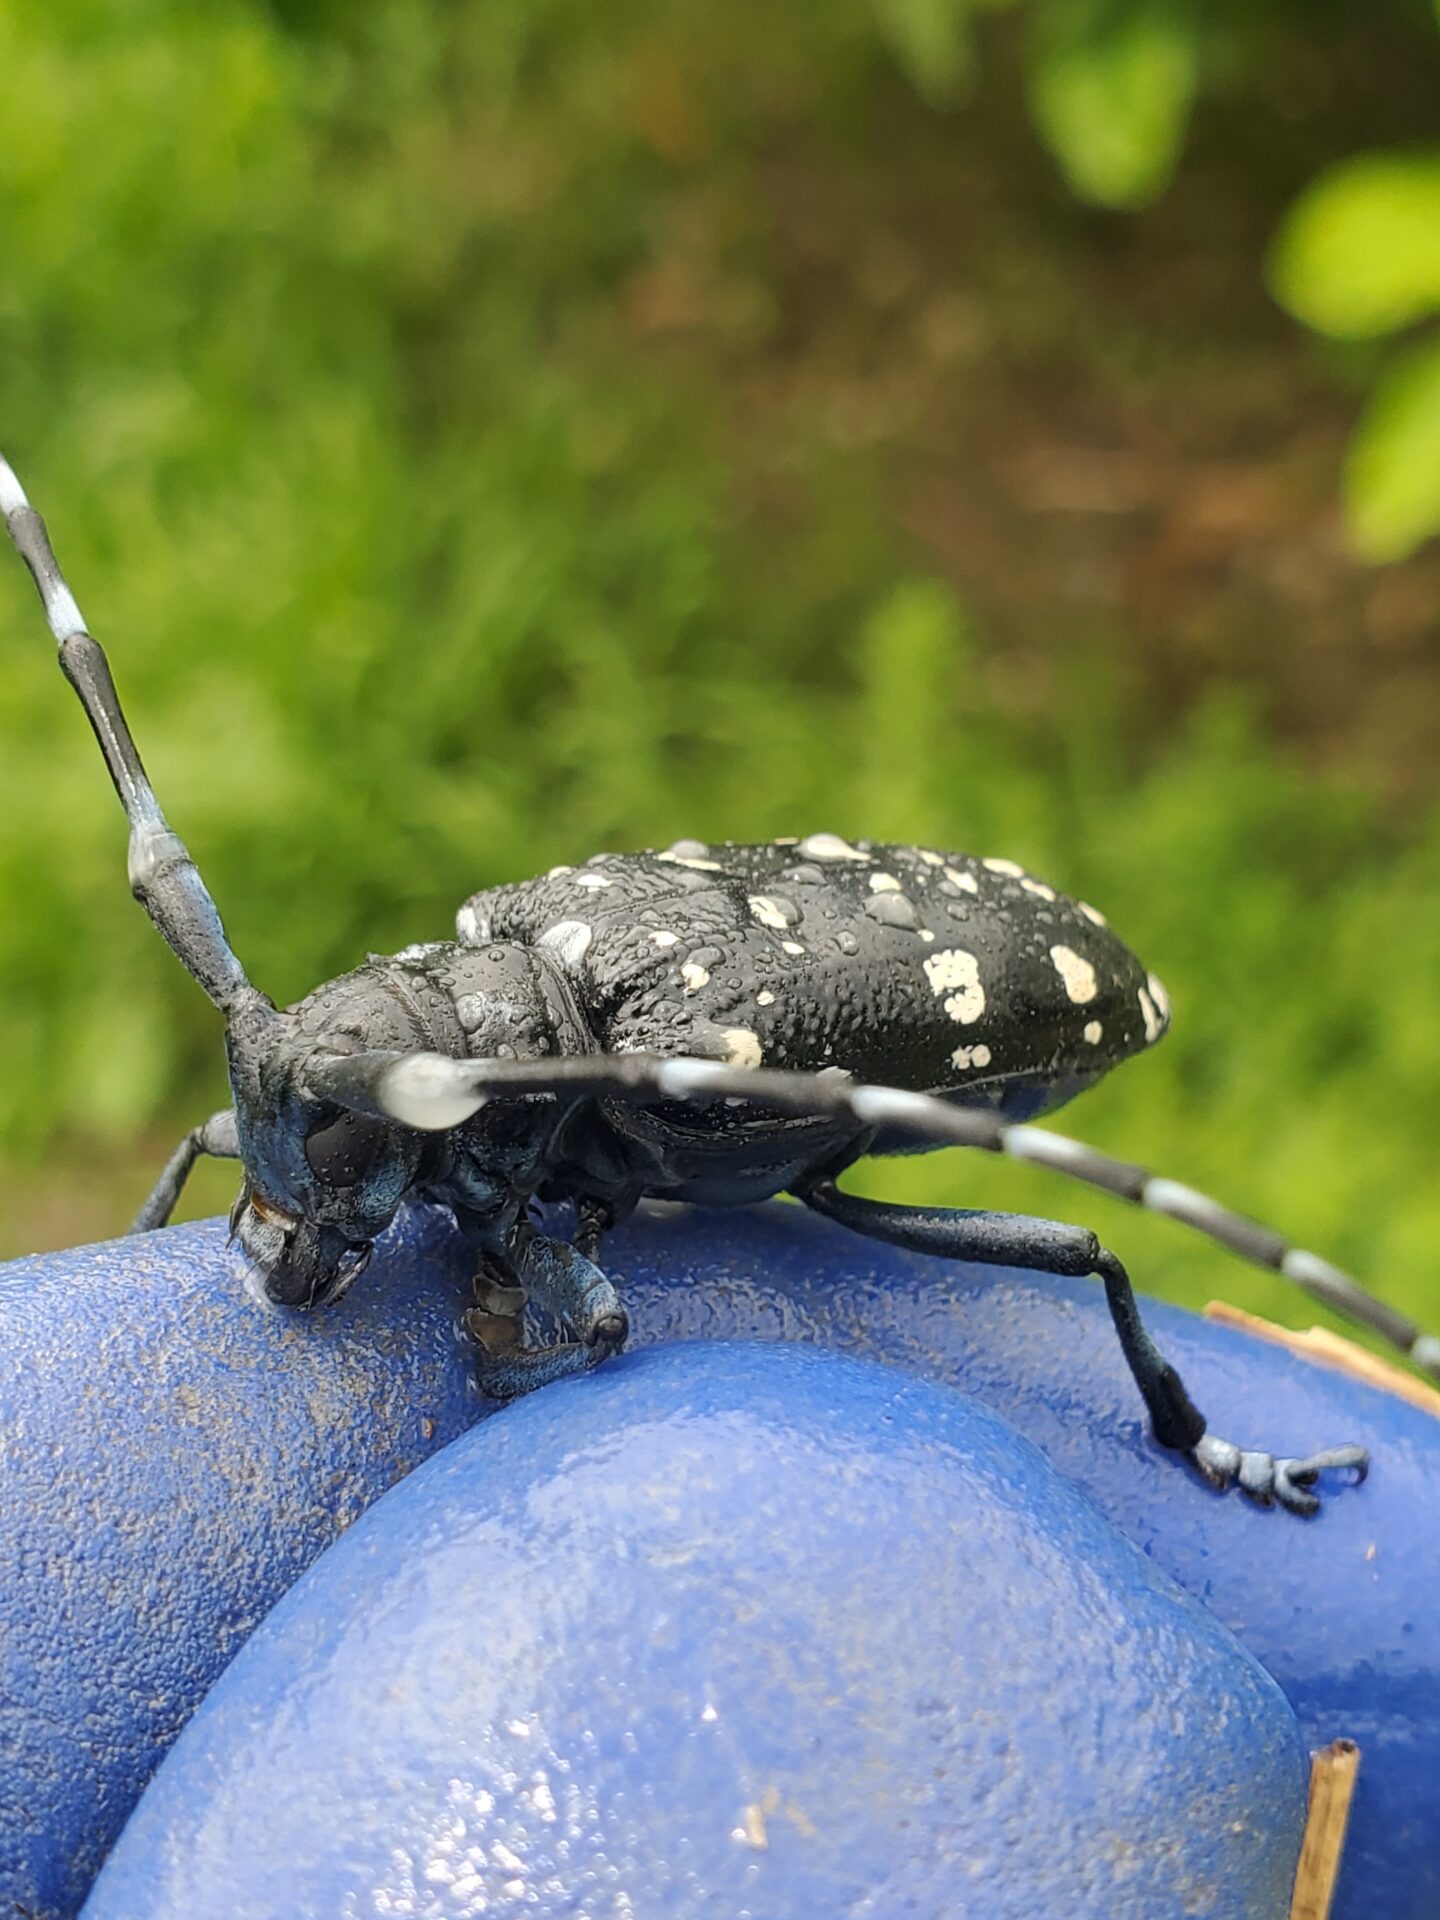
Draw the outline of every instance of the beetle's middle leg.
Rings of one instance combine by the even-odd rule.
[[[465,1324],[477,1345],[477,1371],[482,1390],[490,1397],[505,1401],[589,1368],[621,1350],[628,1335],[628,1318],[614,1286],[597,1265],[574,1247],[544,1235],[524,1221],[515,1230],[509,1248],[504,1282],[487,1272],[479,1304],[465,1315]],[[550,1348],[524,1345],[520,1310],[527,1299],[552,1316],[569,1336]]]
[[[910,1250],[981,1264],[996,1264],[1101,1280],[1124,1357],[1149,1412],[1156,1440],[1190,1459],[1211,1484],[1222,1489],[1234,1484],[1263,1506],[1276,1501],[1295,1513],[1312,1514],[1320,1504],[1311,1489],[1324,1469],[1349,1469],[1362,1479],[1369,1463],[1364,1450],[1352,1444],[1328,1449],[1299,1461],[1241,1448],[1209,1432],[1175,1367],[1167,1361],[1144,1325],[1127,1273],[1118,1259],[1087,1229],[1049,1221],[996,1213],[890,1205],[845,1194],[830,1180],[822,1180],[806,1188],[799,1196],[816,1211],[861,1234]]]

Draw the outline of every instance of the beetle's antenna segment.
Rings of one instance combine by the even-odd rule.
[[[989,1110],[954,1105],[931,1094],[852,1082],[848,1077],[745,1068],[702,1058],[669,1059],[640,1054],[588,1055],[553,1061],[455,1060],[433,1053],[371,1052],[314,1057],[307,1068],[307,1084],[319,1097],[414,1128],[433,1130],[457,1126],[493,1097],[606,1098],[637,1105],[672,1100],[731,1099],[799,1117],[833,1117],[937,1143],[973,1147],[1047,1168],[1189,1226],[1261,1268],[1279,1272],[1316,1300],[1385,1340],[1427,1375],[1440,1382],[1440,1337],[1426,1334],[1405,1314],[1372,1296],[1351,1276],[1273,1231],[1223,1207],[1209,1196],[1041,1127],[1009,1124]]]
[[[259,998],[227,941],[217,908],[185,846],[166,821],[147,776],[122,711],[104,651],[86,630],[77,603],[57,565],[45,526],[8,463],[0,455],[0,507],[12,539],[34,578],[47,620],[58,645],[60,665],[85,710],[130,824],[129,875],[132,890],[170,946],[216,1006],[227,1013]]]

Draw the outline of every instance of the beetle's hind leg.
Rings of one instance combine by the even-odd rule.
[[[1176,1369],[1167,1361],[1145,1327],[1128,1275],[1119,1260],[1087,1229],[1053,1222],[995,1213],[888,1205],[845,1194],[831,1181],[819,1181],[799,1196],[813,1209],[859,1233],[910,1250],[959,1260],[1101,1279],[1124,1357],[1148,1410],[1157,1441],[1187,1457],[1211,1485],[1223,1489],[1236,1485],[1260,1505],[1278,1504],[1305,1516],[1318,1511],[1319,1497],[1311,1490],[1324,1470],[1347,1470],[1362,1480],[1369,1464],[1364,1449],[1351,1445],[1329,1448],[1306,1459],[1278,1458],[1263,1451],[1244,1449],[1211,1433]]]
[[[465,1315],[465,1326],[477,1345],[477,1380],[490,1398],[508,1401],[561,1378],[586,1371],[622,1349],[628,1336],[628,1318],[613,1284],[594,1262],[569,1245],[536,1232],[528,1223],[521,1223],[513,1235],[502,1277],[490,1264],[482,1271],[477,1305]],[[525,1345],[522,1313],[527,1300],[548,1313],[568,1336],[549,1348]]]

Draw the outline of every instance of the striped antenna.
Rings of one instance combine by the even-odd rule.
[[[184,844],[166,822],[127,725],[102,648],[86,630],[78,605],[56,562],[44,522],[33,508],[9,464],[0,456],[0,508],[14,544],[30,570],[58,648],[61,668],[84,707],[130,825],[129,877],[132,890],[174,952],[217,1007],[227,1014],[260,1000],[228,942],[215,904]]]
[[[856,1083],[840,1073],[810,1074],[750,1068],[699,1058],[664,1059],[640,1054],[589,1055],[551,1061],[455,1060],[432,1053],[371,1052],[345,1056],[317,1056],[307,1066],[307,1083],[317,1096],[424,1131],[454,1127],[491,1099],[546,1096],[553,1098],[603,1097],[638,1105],[670,1100],[737,1099],[778,1113],[849,1120],[867,1129],[894,1129],[933,1144],[969,1146],[1046,1168],[1185,1224],[1261,1267],[1278,1272],[1326,1307],[1384,1339],[1432,1379],[1440,1380],[1440,1337],[1423,1333],[1405,1314],[1374,1297],[1344,1271],[1201,1193],[1038,1126],[1007,1124],[992,1111],[955,1105],[927,1093]]]

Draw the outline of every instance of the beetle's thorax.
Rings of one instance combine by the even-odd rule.
[[[455,1058],[533,1058],[592,1049],[595,1044],[559,971],[531,947],[499,941],[476,949],[438,941],[409,947],[392,956],[371,955],[360,967],[317,988],[289,1010],[297,1050],[412,1049],[436,1052]]]

